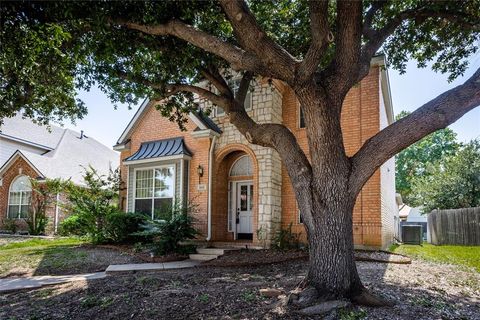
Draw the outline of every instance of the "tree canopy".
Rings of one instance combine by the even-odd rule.
[[[413,181],[412,192],[415,205],[422,206],[422,211],[426,213],[430,212],[435,209],[451,209],[473,207],[480,206],[480,140],[473,140],[459,149],[459,151],[454,154],[447,156],[442,160],[436,162],[427,169],[428,174],[426,174]]]
[[[296,67],[329,73],[339,61],[335,54],[342,38],[337,21],[339,4],[330,1],[326,9],[320,2],[310,4],[306,1],[274,0],[249,2],[248,19],[254,19],[247,28],[240,29],[224,7],[230,4],[213,1],[70,1],[54,2],[18,1],[1,3],[0,54],[0,117],[9,117],[22,108],[24,115],[42,121],[82,118],[87,111],[83,103],[75,96],[78,89],[88,90],[96,84],[115,102],[134,104],[140,98],[169,97],[169,102],[162,106],[165,115],[176,114],[171,120],[183,120],[182,114],[195,107],[192,94],[200,91],[188,86],[206,78],[215,83],[216,71],[228,68],[283,80],[292,80],[295,73],[292,68]],[[380,47],[387,54],[392,67],[404,72],[407,59],[416,59],[422,68],[431,60],[435,70],[450,73],[451,80],[464,72],[468,64],[466,58],[478,50],[480,1],[363,1],[362,57],[367,63]],[[260,36],[267,40],[266,45],[251,46]],[[269,63],[275,63],[280,70],[276,72],[267,67]],[[275,51],[283,60],[268,55],[271,50]],[[322,10],[327,10],[326,19],[321,16]]]
[[[412,145],[401,151],[396,157],[396,191],[402,195],[403,202],[411,206],[416,206],[415,198],[415,194],[412,194],[412,186],[417,179],[424,178],[431,173],[429,167],[436,165],[446,157],[455,154],[461,145],[457,140],[455,132],[449,128],[436,131]],[[410,112],[403,111],[396,116],[397,120],[407,116]]]

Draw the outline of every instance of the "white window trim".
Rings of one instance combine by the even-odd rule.
[[[253,109],[253,92],[249,90],[248,90],[245,98],[250,100],[249,107],[244,110],[249,111]],[[223,108],[216,106],[215,109],[215,117],[222,117],[226,115],[225,110],[224,112]],[[234,78],[229,81],[228,80],[229,86],[231,82],[238,82],[239,85],[241,81],[241,79],[239,76],[238,78]],[[235,91],[235,88],[234,87],[230,89],[234,89],[232,90]],[[220,109],[223,111],[219,112],[219,110]]]
[[[174,172],[173,177],[173,190],[172,205],[175,204],[176,198],[176,174],[177,166],[176,163],[160,165],[149,167],[134,168],[133,185],[133,203],[132,208],[134,213],[135,211],[136,199],[142,200],[151,199],[149,200],[160,199],[168,199],[171,197],[161,197],[155,198],[153,192],[152,197],[146,198],[136,198],[136,181],[137,171],[150,170],[173,167]],[[152,201],[152,209],[151,218],[154,219],[154,201]],[[153,189],[155,185],[155,175],[154,173],[152,178],[153,182]]]
[[[25,177],[30,178],[29,176],[20,174],[22,175],[20,175],[16,176],[12,181],[9,187],[8,195],[7,208],[7,218],[10,219],[25,219],[20,216],[21,214],[21,207],[17,216],[17,217],[12,218],[11,216],[10,218],[10,206],[12,205],[10,201],[11,201],[11,192],[12,187],[16,181],[17,180],[22,177]],[[22,206],[22,193],[26,191],[20,191],[20,204],[15,204],[15,205],[20,207]],[[32,189],[30,185],[30,192],[32,195]],[[32,204],[31,203],[31,197],[30,199],[30,203],[28,205]]]

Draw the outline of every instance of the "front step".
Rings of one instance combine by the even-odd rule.
[[[208,261],[216,259],[220,255],[212,254],[204,254],[199,253],[195,254],[190,254],[189,257],[191,260],[202,261]]]
[[[219,248],[197,248],[197,250],[196,250],[198,254],[211,255],[215,255],[219,256],[225,254],[225,250],[227,249]]]

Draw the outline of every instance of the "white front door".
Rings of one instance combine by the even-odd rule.
[[[237,239],[253,239],[253,184],[250,180],[249,182],[238,182],[236,190],[237,190],[236,213],[236,229]]]

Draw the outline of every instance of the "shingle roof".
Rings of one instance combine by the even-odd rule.
[[[179,137],[175,138],[153,141],[147,142],[142,143],[137,152],[132,155],[123,161],[132,161],[148,159],[165,157],[169,156],[182,155],[192,156],[192,153],[188,149],[185,144],[183,138]]]
[[[34,123],[28,119],[22,119],[20,112],[17,115],[11,118],[3,119],[3,123],[0,127],[0,135],[17,139],[34,144],[39,145],[39,147],[47,147],[44,149],[55,149],[61,139],[65,129],[53,125],[49,128]]]
[[[83,184],[84,168],[91,166],[95,168],[100,175],[107,175],[110,169],[116,169],[119,164],[119,154],[94,139],[69,129],[52,126],[51,133],[43,127],[36,125],[32,125],[31,121],[20,117],[20,121],[14,118],[4,119],[4,126],[1,128],[8,128],[8,132],[15,137],[21,136],[28,141],[34,140],[38,142],[46,142],[54,149],[43,154],[39,154],[25,150],[20,150],[12,156],[14,156],[20,151],[30,162],[44,177],[54,179],[52,178],[68,179],[77,184]],[[1,164],[0,173],[5,170],[8,162]],[[33,130],[31,137],[25,134],[29,127]],[[15,125],[15,131],[13,127],[12,121]],[[55,138],[49,135],[53,133]]]
[[[222,131],[213,120],[206,115],[201,111],[197,111],[199,112],[192,112],[206,127],[218,133],[222,133]]]

